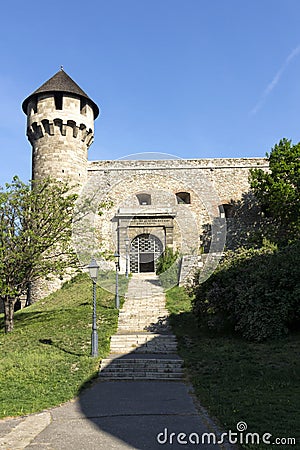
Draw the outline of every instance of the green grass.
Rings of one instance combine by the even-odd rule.
[[[183,289],[177,287],[167,292],[167,306],[171,314],[171,323],[178,340],[179,353],[183,357],[189,378],[201,403],[217,421],[225,431],[229,429],[236,432],[236,424],[240,421],[245,421],[248,425],[248,432],[271,433],[274,437],[292,437],[299,438],[300,410],[299,406],[300,392],[299,377],[300,369],[299,354],[300,334],[295,334],[285,339],[258,344],[247,342],[233,336],[213,336],[199,330],[191,310],[191,300]],[[296,446],[262,446],[244,446],[243,448],[263,449],[300,448],[298,440]]]
[[[3,314],[0,318],[0,353],[1,357],[0,368],[0,417],[14,416],[36,412],[62,403],[75,397],[85,385],[97,375],[100,359],[106,356],[109,352],[109,338],[116,331],[118,314],[114,306],[114,295],[97,287],[97,322],[99,338],[99,358],[90,358],[91,346],[92,306],[92,283],[86,275],[81,275],[74,280],[68,283],[60,290],[41,301],[29,307],[15,313],[15,326],[13,332],[6,335],[3,330]],[[126,281],[120,277],[120,281],[123,286]]]

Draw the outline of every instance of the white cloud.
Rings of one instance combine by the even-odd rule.
[[[284,72],[293,59],[300,53],[300,44],[299,46],[292,50],[280,68],[266,88],[262,94],[261,97],[257,103],[251,111],[250,110],[250,115],[254,115],[260,110],[264,103],[267,97],[273,90],[276,86],[280,80]]]

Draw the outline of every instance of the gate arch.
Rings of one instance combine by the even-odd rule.
[[[157,260],[163,251],[163,245],[159,238],[153,235],[149,234],[142,234],[137,236],[132,240],[130,248],[130,270],[132,273],[155,272],[156,268]]]

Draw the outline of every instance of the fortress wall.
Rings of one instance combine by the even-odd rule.
[[[187,184],[193,185],[197,184],[197,179],[205,178],[212,183],[223,204],[241,198],[243,193],[248,192],[249,188],[249,183],[248,179],[250,169],[259,168],[267,170],[268,166],[268,161],[264,158],[221,158],[219,159],[185,159],[163,160],[147,160],[143,161],[139,160],[92,161],[88,162],[88,177],[91,178],[96,172],[103,171],[105,176],[106,174],[118,171],[121,177],[122,175],[132,173],[140,174],[145,173],[146,179],[149,174],[158,173],[165,177],[177,178],[178,174],[185,179]]]
[[[239,201],[249,190],[249,169],[258,167],[267,170],[268,166],[267,161],[262,158],[232,158],[230,159],[166,160],[155,160],[136,161],[132,160],[100,161],[88,162],[88,178],[91,192],[97,190],[102,200],[113,203],[110,209],[104,210],[102,215],[97,220],[96,228],[103,250],[114,252],[117,247],[117,231],[118,223],[116,217],[120,208],[139,208],[146,213],[161,208],[171,208],[176,214],[173,231],[173,249],[179,249],[182,254],[198,254],[202,242],[201,236],[206,225],[212,222],[212,217],[220,217],[220,205]],[[178,204],[176,198],[177,192],[189,192],[191,196],[191,204]],[[151,193],[151,205],[140,206],[136,195],[140,193]],[[144,229],[131,229],[129,235],[131,239]],[[234,230],[235,236],[238,231]],[[231,230],[233,228],[231,219]]]

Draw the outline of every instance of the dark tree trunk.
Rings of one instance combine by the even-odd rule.
[[[4,309],[5,329],[5,333],[9,333],[13,330],[14,322],[13,323],[14,315],[14,305],[16,300],[10,297],[6,296],[3,300],[4,305]]]

